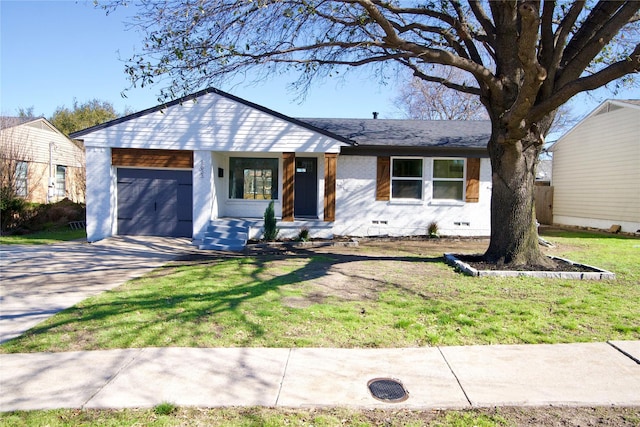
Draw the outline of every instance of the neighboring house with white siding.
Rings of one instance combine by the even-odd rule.
[[[294,119],[216,89],[207,89],[190,96],[74,133],[71,137],[83,140],[87,158],[87,240],[93,241],[117,234],[143,234],[184,236],[213,249],[223,227],[231,218],[242,219],[249,238],[260,237],[263,214],[273,199],[281,237],[295,237],[303,227],[309,228],[312,237],[390,235],[425,235],[430,222],[437,222],[441,233],[450,235],[485,236],[490,234],[490,207],[491,173],[486,145],[492,129],[489,122],[441,122],[367,119]]]
[[[77,143],[69,139],[44,118],[0,117],[0,160],[2,168],[2,185],[8,185],[15,189],[19,197],[31,202],[42,203],[55,202],[67,198],[75,202],[84,202],[85,191],[84,154],[83,148]]]
[[[554,188],[553,207],[553,222],[557,224],[608,229],[613,225],[620,225],[623,232],[640,232],[640,100],[606,100],[556,142],[550,150],[553,154],[553,165],[552,184]]]

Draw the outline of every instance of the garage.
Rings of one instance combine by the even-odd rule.
[[[192,237],[192,170],[150,169],[140,169],[118,168],[117,173],[117,235],[137,235],[183,237]]]

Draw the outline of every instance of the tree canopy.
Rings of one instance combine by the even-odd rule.
[[[119,117],[111,103],[94,99],[81,104],[74,100],[72,109],[62,106],[57,107],[49,120],[56,128],[66,135]]]
[[[619,1],[438,0],[428,1],[339,0],[134,0],[139,12],[131,24],[146,34],[142,50],[130,60],[125,68],[135,86],[163,82],[162,97],[172,98],[249,73],[259,80],[287,69],[299,72],[295,87],[303,91],[317,79],[336,75],[355,67],[368,67],[380,79],[390,78],[400,68],[427,82],[435,82],[460,92],[478,96],[492,122],[492,135],[488,145],[493,177],[491,243],[484,257],[489,261],[516,264],[543,264],[547,262],[538,249],[533,204],[533,185],[537,160],[556,110],[576,94],[622,81],[640,70],[639,2],[635,0]],[[472,84],[461,84],[433,71],[432,64],[455,68],[464,74]],[[101,4],[108,11],[131,1],[115,0]]]
[[[504,91],[514,91],[521,95],[511,109],[514,121],[527,104],[535,104],[535,118],[560,106],[576,93],[597,88],[638,70],[640,52],[637,1],[601,1],[597,3],[581,1],[525,1],[509,0],[485,2],[439,1],[416,2],[414,6],[405,6],[406,2],[385,2],[376,0],[309,1],[305,0],[268,1],[226,0],[213,2],[202,0],[147,0],[135,3],[139,12],[131,23],[146,34],[142,52],[130,59],[127,70],[135,84],[146,85],[168,77],[170,81],[162,95],[176,97],[228,79],[230,75],[254,71],[257,79],[282,70],[282,65],[299,71],[298,87],[305,88],[316,78],[334,75],[346,67],[371,65],[379,72],[391,64],[407,67],[424,80],[439,82],[458,91],[480,95],[489,103]],[[472,86],[460,85],[429,72],[428,64],[441,64],[459,69],[472,75],[478,83]],[[102,3],[107,10],[130,2],[125,0]]]

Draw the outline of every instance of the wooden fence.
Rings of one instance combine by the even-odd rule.
[[[535,208],[537,221],[541,224],[550,225],[553,223],[553,186],[536,185],[534,190]]]

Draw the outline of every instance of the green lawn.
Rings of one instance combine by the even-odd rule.
[[[0,425],[9,427],[34,426],[62,427],[71,426],[163,426],[277,427],[281,426],[354,427],[380,426],[395,427],[415,427],[422,426],[445,427],[496,427],[532,425],[546,427],[562,425],[597,425],[623,427],[637,426],[640,418],[637,408],[613,407],[570,407],[478,408],[470,410],[429,410],[417,411],[397,409],[377,410],[334,408],[294,409],[280,408],[217,408],[213,409],[195,408],[176,408],[168,414],[159,406],[153,409],[89,410],[64,409],[44,411],[22,411],[10,413],[0,413]]]
[[[617,274],[615,281],[587,281],[527,278],[476,278],[460,275],[442,262],[442,252],[460,250],[457,242],[389,242],[365,243],[356,248],[337,248],[297,251],[284,254],[200,259],[171,264],[111,291],[89,299],[52,317],[20,337],[0,346],[0,352],[25,352],[87,350],[155,346],[232,347],[394,347],[442,345],[579,342],[640,339],[640,240],[618,236],[560,232],[545,236],[557,245],[552,254],[604,268]],[[462,250],[478,249],[467,245]]]
[[[86,239],[86,230],[82,229],[78,230],[72,230],[67,227],[63,228],[22,235],[0,236],[0,244],[49,244],[81,239]]]

